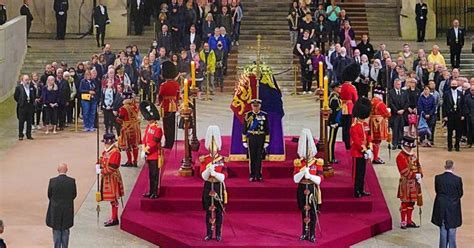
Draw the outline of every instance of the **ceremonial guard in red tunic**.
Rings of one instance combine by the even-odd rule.
[[[412,228],[418,228],[419,226],[414,223],[412,219],[412,215],[415,203],[419,206],[423,206],[421,187],[420,183],[423,176],[422,168],[416,155],[413,150],[416,146],[415,139],[408,136],[404,136],[402,144],[402,150],[398,155],[396,159],[397,165],[400,175],[398,191],[397,197],[401,200],[401,205],[400,209],[401,213],[401,229]]]
[[[169,148],[170,150],[173,146],[175,141],[176,119],[176,113],[178,109],[178,103],[180,96],[180,88],[179,84],[176,80],[178,73],[176,66],[170,61],[167,61],[162,64],[162,75],[166,81],[160,85],[158,96],[158,104],[161,106],[163,118],[163,127],[165,135],[165,143],[164,148]]]
[[[248,149],[249,163],[249,169],[250,173],[249,178],[250,182],[256,181],[263,182],[262,167],[262,161],[265,157],[265,150],[269,145],[270,141],[269,128],[269,122],[267,113],[261,110],[261,102],[260,98],[251,100],[252,111],[247,112],[244,120],[242,138],[243,146]]]
[[[340,98],[342,102],[342,117],[341,121],[342,129],[342,138],[345,144],[346,149],[349,150],[351,146],[350,138],[352,137],[349,134],[351,126],[354,104],[358,99],[358,95],[356,87],[351,83],[356,80],[360,73],[360,66],[356,63],[351,63],[343,70],[342,75],[342,79],[343,83],[341,87]]]
[[[204,239],[206,241],[213,239],[213,231],[215,231],[215,237],[217,241],[220,241],[222,237],[222,230],[223,214],[225,210],[224,206],[227,202],[227,196],[224,181],[227,177],[227,169],[225,165],[227,159],[217,153],[220,151],[222,144],[219,126],[209,126],[206,134],[205,145],[209,152],[209,154],[200,157],[200,173],[204,181],[204,184],[202,196],[202,202],[203,208],[206,212],[206,235]]]
[[[123,92],[124,97],[123,106],[119,108],[118,112],[118,116],[116,122],[121,125],[121,130],[118,143],[119,148],[126,151],[127,158],[127,162],[121,166],[128,167],[137,167],[138,153],[139,150],[138,147],[141,142],[141,136],[139,116],[139,110],[138,105],[134,99],[132,92]],[[132,152],[133,154],[133,164],[132,161]]]
[[[145,197],[153,199],[158,198],[159,194],[161,169],[163,164],[163,157],[161,145],[161,141],[163,132],[157,121],[160,119],[159,113],[157,108],[153,103],[146,101],[140,102],[140,110],[145,120],[149,121],[145,131],[142,142],[143,146],[142,155],[148,165],[149,169],[149,188],[148,192],[144,194],[144,198]]]
[[[367,120],[369,118],[371,110],[371,101],[364,97],[359,99],[355,104],[353,115],[355,119],[354,120],[350,130],[351,142],[351,155],[353,159],[354,192],[354,196],[358,198],[371,195],[364,190],[364,185],[367,161],[371,161],[373,159],[372,144],[372,138],[370,134],[370,129]]]
[[[329,106],[331,110],[329,117],[328,128],[329,126],[329,136],[328,140],[329,144],[328,146],[329,150],[328,157],[328,161],[333,164],[337,164],[339,162],[335,157],[335,146],[337,135],[338,130],[341,123],[342,113],[342,103],[340,97],[341,87],[340,83],[335,82],[331,85],[333,90],[329,98]]]
[[[108,221],[104,223],[104,227],[119,225],[118,211],[119,199],[124,196],[124,191],[122,179],[119,169],[120,165],[121,157],[120,151],[116,144],[115,135],[112,133],[107,133],[103,135],[103,140],[105,148],[100,159],[100,164],[96,164],[96,173],[101,175],[100,187],[101,201],[110,201],[112,210],[111,213],[111,217]]]
[[[298,184],[297,193],[297,198],[298,206],[302,214],[302,233],[299,240],[309,240],[311,243],[316,241],[315,230],[317,222],[317,215],[318,207],[321,203],[321,192],[319,186],[323,178],[323,169],[324,161],[321,159],[316,159],[315,156],[317,152],[316,146],[312,135],[310,129],[303,129],[298,141],[298,158],[294,160],[294,169],[293,176],[294,182]]]
[[[374,96],[371,101],[372,103],[372,108],[370,117],[369,122],[371,132],[373,147],[373,152],[374,156],[373,160],[373,164],[386,164],[379,156],[380,145],[383,140],[389,140],[388,123],[388,119],[391,115],[391,110],[384,104],[383,99],[385,94],[384,90],[380,89],[374,89]]]

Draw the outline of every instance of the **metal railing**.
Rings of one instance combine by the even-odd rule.
[[[434,0],[434,9],[436,13],[436,24],[437,36],[445,36],[448,29],[452,26],[452,22],[454,19],[458,19],[463,27],[468,31],[474,30],[474,0]]]

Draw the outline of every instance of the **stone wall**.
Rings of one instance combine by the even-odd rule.
[[[85,33],[90,29],[93,6],[93,0],[69,0],[69,6],[66,33]],[[55,13],[53,7],[54,0],[32,0],[31,3],[30,9],[34,18],[31,30],[32,33],[56,33],[56,24]],[[127,25],[127,17],[122,15],[126,13],[126,4],[127,0],[104,0],[104,4],[108,7],[109,17],[113,23],[107,26],[107,37],[119,37],[119,35],[126,35]],[[23,0],[0,0],[6,2],[7,10],[7,15],[9,20],[19,15],[20,8],[23,4]],[[79,10],[81,10],[81,14],[79,16]]]
[[[18,78],[27,51],[26,42],[26,18],[22,16],[21,17],[17,17],[0,26],[0,102],[2,102],[12,94],[18,80]]]

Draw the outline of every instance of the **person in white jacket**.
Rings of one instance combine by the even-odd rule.
[[[298,142],[298,154],[299,158],[294,160],[294,171],[293,176],[294,182],[298,184],[297,193],[297,198],[298,206],[302,213],[302,235],[300,236],[300,240],[308,240],[313,243],[316,241],[315,236],[315,230],[317,219],[317,209],[319,204],[321,204],[321,195],[319,186],[323,177],[323,168],[324,160],[315,158],[317,151],[314,139],[309,129],[303,129]]]

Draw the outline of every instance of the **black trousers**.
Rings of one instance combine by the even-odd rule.
[[[354,159],[355,171],[354,189],[354,193],[356,194],[361,193],[364,191],[364,187],[366,168],[366,161],[363,156],[359,158],[352,158]]]
[[[467,117],[465,120],[467,121],[467,144],[470,145],[474,144],[474,118]]]
[[[34,110],[34,106],[31,104],[17,109],[17,113],[19,122],[19,137],[22,138],[24,137],[23,131],[25,127],[25,121],[26,123],[26,135],[27,137],[31,137],[32,124],[33,120]]]
[[[454,45],[450,46],[450,58],[451,64],[453,68],[459,68],[461,62],[460,59],[462,47],[459,45]]]
[[[339,127],[337,126],[334,128],[330,126],[329,127],[329,135],[328,140],[329,144],[328,148],[329,148],[328,158],[330,162],[331,161],[335,160],[335,146],[337,135],[338,129]]]
[[[73,101],[69,101],[69,105],[67,106],[66,107],[66,123],[71,124],[74,122],[74,116],[75,102]]]
[[[175,140],[176,119],[175,117],[176,113],[174,112],[165,112],[163,118],[163,126],[165,137],[165,143],[164,148],[172,148],[174,144]]]
[[[349,150],[351,146],[350,137],[350,129],[352,122],[352,115],[342,115],[341,123],[342,127],[342,137],[343,141],[345,144],[346,150]]]
[[[316,199],[315,197],[317,193],[316,186],[313,184],[307,185],[309,184],[298,184],[297,192],[297,196],[298,206],[301,211],[302,215],[302,235],[306,235],[309,232],[310,237],[315,235],[316,219],[316,212],[317,206],[313,203],[316,203]],[[310,208],[307,213],[305,209],[306,201],[306,195],[304,194],[305,190],[309,190],[308,199],[308,204]],[[308,227],[306,227],[305,219],[308,215],[309,219]]]
[[[452,139],[453,137],[453,131],[455,131],[455,142],[454,146],[455,148],[459,148],[460,146],[460,142],[462,130],[461,119],[459,115],[453,114],[448,114],[447,119],[447,141],[448,149],[452,149],[453,147]]]
[[[143,12],[139,12],[133,16],[134,25],[135,35],[142,35],[143,31],[143,23],[144,19]]]
[[[212,204],[212,199],[209,193],[214,190],[221,201],[225,200],[223,195],[224,187],[222,183],[213,183],[206,181],[204,183],[202,197],[202,202],[203,208],[206,212],[206,235],[212,237],[212,224],[211,222],[212,212],[210,208]],[[221,232],[223,219],[223,211],[222,206],[219,202],[219,200],[214,198],[215,214],[215,218],[216,236],[221,236]]]
[[[112,109],[106,109],[103,111],[104,115],[104,122],[105,128],[107,133],[112,133],[113,126],[115,118],[114,114]]]
[[[396,147],[400,144],[403,137],[404,119],[404,117],[405,116],[396,114],[397,115],[392,115],[391,119],[390,120],[393,133],[392,144],[395,148]]]
[[[328,21],[328,27],[329,31],[328,34],[329,42],[338,42],[338,40],[339,32],[340,28],[337,22],[337,21]]]
[[[61,40],[65,39],[66,30],[67,20],[67,12],[63,12],[65,13],[62,15],[58,15],[60,14],[56,13],[57,31],[57,33],[56,38]]]
[[[61,104],[58,108],[58,125],[60,128],[64,128],[65,127],[66,119],[66,106],[61,106]]]
[[[424,41],[425,40],[426,28],[426,19],[422,19],[424,20],[416,20],[417,30],[417,41],[420,42]]]
[[[262,176],[262,161],[263,153],[264,149],[265,135],[249,135],[248,138],[248,150],[250,163],[250,177],[253,178],[261,178]]]
[[[158,185],[159,177],[158,160],[147,160],[148,165],[149,169],[149,191],[147,191],[151,194],[158,194]]]
[[[27,21],[27,39],[29,37],[30,29],[31,29],[32,21]]]
[[[100,27],[96,28],[96,37],[97,45],[100,46],[104,46],[105,44],[105,39],[106,29],[106,25],[100,25],[98,26]],[[99,42],[100,40],[100,44]]]

